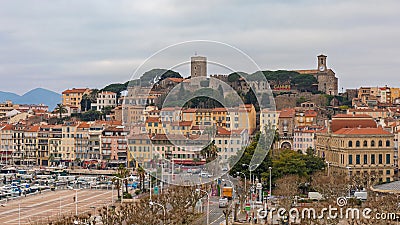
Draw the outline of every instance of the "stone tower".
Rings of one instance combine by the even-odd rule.
[[[194,56],[192,57],[191,58],[191,78],[200,77],[207,77],[207,58],[202,56]]]
[[[338,93],[338,79],[332,69],[328,69],[327,66],[327,56],[321,54],[321,55],[317,56],[318,60],[318,65],[316,77],[318,81],[318,90],[330,95],[337,95]]]
[[[318,60],[318,70],[321,72],[326,72],[327,68],[326,61],[327,56],[320,54],[322,55],[317,56]]]

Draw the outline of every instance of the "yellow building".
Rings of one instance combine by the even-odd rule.
[[[279,115],[279,111],[275,111],[266,108],[261,110],[260,119],[260,131],[263,132],[266,130],[264,129],[270,125],[273,130],[276,130],[278,126]]]
[[[148,162],[153,159],[152,154],[152,147],[149,136],[146,134],[137,134],[135,135],[131,135],[127,138],[128,140],[128,153],[129,159],[134,159],[136,162],[136,167],[140,164],[147,162]]]
[[[65,161],[65,165],[71,165],[72,163],[75,159],[75,144],[76,130],[78,125],[74,123],[69,123],[62,126],[62,130],[61,149],[61,153],[63,161]]]
[[[354,176],[377,177],[382,182],[388,182],[393,181],[394,171],[394,135],[380,128],[357,128],[342,128],[333,132],[318,133],[316,140],[316,154],[320,157],[324,158],[329,164],[330,169],[348,173],[350,177]]]
[[[11,101],[7,101],[3,103],[0,103],[0,118],[5,117],[7,113],[15,109],[18,109],[19,105],[16,105],[11,102]]]
[[[400,88],[392,88],[394,87],[390,88],[391,95],[391,99],[394,100],[400,98]]]
[[[30,126],[32,127],[27,127],[27,128],[24,133],[24,143],[25,157],[25,161],[27,165],[36,165],[37,161],[38,138],[38,133],[41,127],[37,126]]]
[[[49,158],[48,158],[50,165],[59,165],[62,160],[62,151],[61,147],[62,133],[62,126],[60,125],[52,125],[50,128],[49,136],[48,141]]]
[[[226,125],[227,123],[226,119],[227,115],[227,109],[225,108],[216,108],[212,109],[212,118],[214,122],[214,124],[218,127],[220,127],[226,129]]]
[[[1,126],[0,130],[0,134],[1,142],[0,140],[1,158],[1,162],[6,164],[10,164],[12,160],[13,146],[13,125],[9,124],[5,124]]]
[[[78,110],[82,109],[81,108],[81,103],[83,95],[85,94],[89,95],[91,91],[90,89],[86,88],[72,88],[74,89],[69,89],[62,92],[62,104],[65,106],[74,107],[78,107]]]

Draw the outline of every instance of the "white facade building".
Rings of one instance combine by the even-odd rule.
[[[105,91],[103,92],[99,92],[97,97],[96,110],[99,111],[108,106],[113,107],[115,107],[117,104],[117,94],[113,92]]]

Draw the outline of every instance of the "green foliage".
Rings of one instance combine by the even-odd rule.
[[[145,72],[140,78],[141,87],[142,86],[148,86],[152,85],[155,81],[161,81],[167,78],[182,78],[182,76],[178,73],[174,71],[170,70],[162,69],[152,69],[152,70]]]
[[[312,75],[306,74],[296,74],[292,77],[291,78],[291,85],[295,86],[298,90],[303,91],[308,91],[310,92],[314,91],[313,85],[318,83],[317,79]]]
[[[241,77],[244,77],[248,75],[247,73],[241,72],[235,72],[228,75],[228,82],[234,82],[238,81]]]
[[[335,96],[326,94],[322,95],[326,98],[326,106],[329,106],[331,101],[332,101],[333,98],[335,98]]]
[[[296,105],[299,106],[303,103],[307,101],[307,99],[303,96],[297,99],[296,100]]]
[[[127,89],[128,85],[129,82],[124,82],[126,83],[116,83],[107,85],[107,86],[100,90],[100,92],[103,91],[108,91],[113,92],[117,94],[117,98],[121,97],[120,96],[120,92],[121,92]]]
[[[75,117],[79,118],[82,121],[93,121],[101,119],[101,112],[94,110],[89,110],[89,111],[82,113],[73,114],[70,116]]]

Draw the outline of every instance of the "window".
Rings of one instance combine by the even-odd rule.
[[[364,164],[368,164],[368,161],[367,156],[368,155],[364,154]]]
[[[348,147],[353,147],[353,142],[351,141],[348,142]]]
[[[390,170],[386,170],[386,175],[390,175],[391,173],[391,171]]]
[[[357,154],[356,157],[356,164],[360,164],[360,155]]]
[[[371,157],[371,164],[375,164],[375,154],[372,154]]]
[[[367,147],[367,142],[366,139],[363,143],[363,147]]]
[[[378,159],[378,164],[383,164],[383,155],[381,154],[379,154]]]
[[[380,147],[382,147],[383,143],[382,145],[382,140],[379,140],[378,145]]]
[[[375,147],[375,141],[373,139],[371,142],[371,147]]]
[[[386,154],[386,164],[390,164],[391,160],[390,161],[390,157],[391,159],[390,154]]]
[[[360,147],[360,141],[356,141],[356,147]]]
[[[386,147],[390,147],[390,141],[388,139],[386,142]]]

